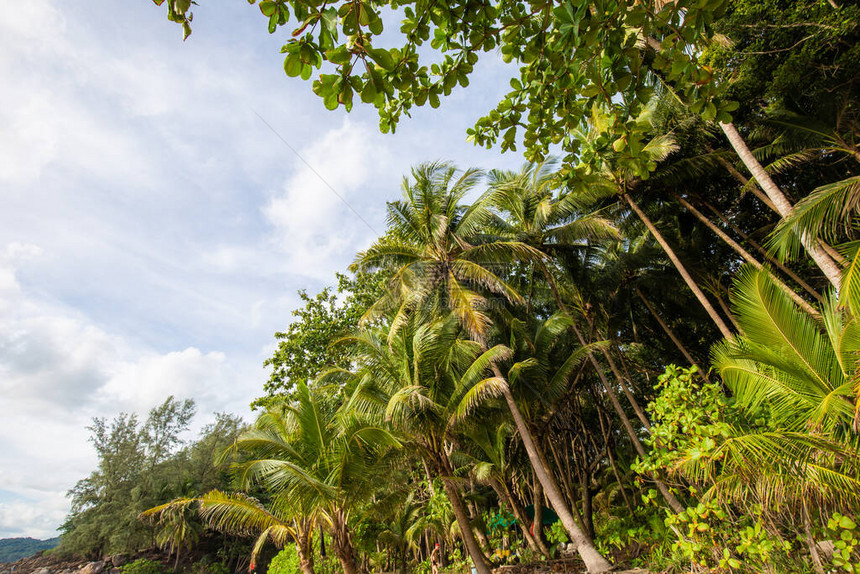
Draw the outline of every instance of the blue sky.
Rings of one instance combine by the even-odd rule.
[[[326,111],[307,83],[284,76],[279,49],[289,31],[269,36],[259,10],[243,1],[205,2],[195,10],[194,34],[183,44],[179,27],[166,20],[165,11],[146,0],[30,0],[0,14],[0,344],[0,536],[51,537],[69,509],[65,492],[95,467],[85,428],[93,416],[111,417],[121,411],[144,413],[171,394],[198,401],[197,429],[216,411],[230,411],[251,419],[247,404],[260,393],[267,375],[261,364],[274,348],[273,332],[284,329],[297,302],[296,289],[319,290],[376,236],[256,115],[262,116],[377,231],[383,230],[385,201],[398,198],[401,178],[414,163],[443,158],[463,167],[517,168],[522,158],[473,147],[465,141],[465,129],[500,99],[510,72],[493,53],[483,58],[468,90],[458,90],[437,110],[418,110],[391,135],[377,134],[375,111],[357,106],[352,113]]]

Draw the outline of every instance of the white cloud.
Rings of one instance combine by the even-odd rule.
[[[32,537],[42,539],[57,536],[56,527],[62,523],[68,510],[65,496],[58,493],[37,493],[39,497],[37,505],[33,499],[19,499],[6,502],[0,502],[0,537]]]
[[[364,124],[356,124],[344,119],[341,127],[329,131],[309,146],[297,151],[303,160],[294,160],[298,170],[284,183],[282,190],[274,194],[264,209],[267,219],[274,228],[273,240],[286,256],[290,272],[324,280],[331,280],[333,270],[343,269],[353,256],[359,246],[366,243],[378,234],[369,221],[372,217],[370,213],[362,213],[366,208],[368,195],[379,197],[380,174],[389,174],[392,162],[389,150],[376,132]],[[360,192],[370,192],[361,197]]]
[[[64,493],[94,468],[95,458],[87,441],[86,427],[93,416],[113,416],[122,411],[144,414],[169,396],[197,399],[199,414],[195,427],[203,425],[212,411],[230,409],[241,413],[258,388],[244,364],[237,368],[223,351],[204,352],[195,348],[163,353],[137,345],[96,325],[78,311],[32,293],[16,279],[16,272],[43,253],[38,246],[15,243],[0,248],[0,276],[7,285],[2,294],[5,305],[0,308],[0,396],[4,397],[3,415],[0,419],[0,492],[14,493],[12,501],[0,497],[0,534],[50,536],[69,508]]]

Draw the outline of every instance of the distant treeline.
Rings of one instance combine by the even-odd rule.
[[[59,538],[53,538],[46,540],[40,540],[28,537],[26,538],[14,538],[0,539],[0,562],[13,562],[20,559],[29,557],[40,551],[55,548],[59,543]]]

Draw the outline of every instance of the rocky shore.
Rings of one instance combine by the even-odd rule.
[[[91,561],[50,552],[40,552],[30,557],[21,559],[11,563],[0,563],[0,574],[120,574],[120,567],[130,561],[142,558],[147,558],[153,560],[161,560],[165,557],[157,550],[139,553],[134,555],[120,554],[109,556],[97,561]]]

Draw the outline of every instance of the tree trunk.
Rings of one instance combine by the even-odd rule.
[[[767,250],[737,227],[728,217],[711,204],[705,201],[700,200],[702,204],[718,217],[721,221],[735,232],[740,237],[767,259],[768,262],[773,265],[784,273],[818,301],[823,303],[823,297],[805,281],[789,268],[769,254]]]
[[[651,314],[660,325],[675,345],[691,365],[695,366],[700,374],[707,383],[708,380],[706,374],[691,355],[681,341],[675,335],[671,329],[660,316],[650,302],[644,295],[637,285],[633,288]]]
[[[729,319],[739,333],[743,334],[743,331],[730,309],[728,305],[721,295],[721,291],[725,288],[715,277],[712,293],[717,300],[718,304],[724,313]]]
[[[533,505],[534,515],[531,528],[535,539],[546,545],[546,540],[543,531],[543,521],[544,491],[536,473],[534,473],[532,482],[533,492]]]
[[[757,269],[762,269],[763,265],[754,257],[703,214],[700,212],[684,198],[677,194],[673,193],[674,197],[691,213],[726,243],[731,247],[746,261]],[[813,307],[793,290],[786,285],[775,275],[771,274],[772,280],[798,305],[808,313],[814,316],[819,315],[818,311]]]
[[[445,468],[445,470],[442,474],[442,480],[445,491],[449,499],[459,527],[461,537],[466,547],[467,552],[471,558],[478,574],[491,574],[488,562],[481,549],[475,537],[470,524],[468,515],[458,488],[451,478],[449,468]],[[447,467],[446,461],[442,464]]]
[[[618,369],[611,355],[610,349],[604,349],[603,353],[610,368],[629,402],[633,408],[636,415],[645,428],[650,434],[651,426],[650,422],[630,389],[626,383],[624,378]]]
[[[603,371],[592,352],[588,349],[587,356],[597,373],[606,392],[628,435],[640,456],[645,457],[645,452],[626,414],[621,406],[616,394],[607,380]],[[658,477],[653,477],[657,487],[670,507],[677,513],[683,512],[685,508]],[[548,269],[541,266],[553,294],[560,308],[566,313],[566,309],[561,299],[554,281]],[[587,343],[574,320],[572,327],[581,346],[586,347]]]
[[[591,540],[579,526],[573,516],[556,484],[554,479],[544,466],[538,453],[538,448],[509,388],[505,386],[502,392],[510,410],[528,456],[536,475],[542,486],[550,503],[557,514],[575,546],[586,567],[588,572],[608,572],[612,567],[608,560],[601,556]],[[493,368],[497,377],[503,378],[494,364]]]
[[[298,539],[296,541],[297,553],[299,560],[299,569],[304,574],[315,574],[312,544],[310,537],[310,529],[304,527],[299,533]]]
[[[792,205],[756,159],[733,124],[720,123],[720,126],[736,153],[775,206],[780,216],[785,219],[792,211]],[[805,234],[798,233],[798,238],[808,253],[837,291],[841,283],[841,271],[836,263],[817,245]]]
[[[592,539],[595,535],[593,519],[593,502],[592,495],[589,483],[590,481],[590,477],[587,472],[583,476],[583,478],[580,483],[582,507],[583,525],[585,530]]]
[[[622,195],[632,209],[639,217],[664,250],[688,286],[694,294],[724,337],[730,340],[734,340],[734,335],[711,304],[666,240],[654,225],[650,219],[633,200],[627,192]]]
[[[358,570],[356,564],[354,551],[348,526],[345,518],[342,512],[338,510],[334,514],[332,528],[332,542],[334,549],[342,568],[343,574],[357,574]]]
[[[549,558],[549,551],[543,542],[538,539],[530,532],[528,519],[522,506],[512,493],[509,491],[508,487],[495,479],[491,479],[490,485],[496,493],[500,501],[507,503],[510,507],[519,527],[524,539],[532,550]]]

